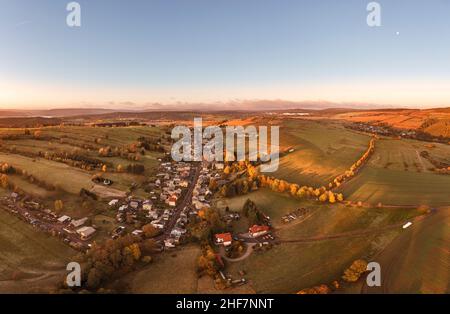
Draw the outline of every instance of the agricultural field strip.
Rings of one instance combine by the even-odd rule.
[[[279,241],[282,243],[310,242],[315,242],[320,241],[337,239],[342,238],[349,238],[360,237],[380,232],[384,232],[390,230],[400,227],[406,223],[401,221],[400,223],[396,223],[377,228],[352,231],[334,234],[300,238],[296,239],[280,239]]]
[[[56,252],[52,250],[51,250],[43,244],[42,244],[40,240],[36,239],[37,238],[32,235],[28,235],[27,233],[23,232],[24,225],[20,226],[23,222],[17,218],[11,216],[11,218],[14,218],[15,222],[9,223],[5,223],[4,221],[0,220],[1,229],[3,230],[7,230],[9,229],[25,238],[26,238],[29,243],[33,243],[33,246],[39,247],[40,249],[44,250],[47,254],[56,258],[60,258],[63,256],[56,254]],[[1,210],[6,212],[7,215],[9,215],[8,211],[2,206],[0,206]],[[30,228],[32,227],[26,225],[25,228]],[[2,257],[5,261],[6,260],[4,257],[0,256],[1,259]]]

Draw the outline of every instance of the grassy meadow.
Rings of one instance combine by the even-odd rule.
[[[440,209],[424,221],[420,221],[397,238],[384,250],[378,254],[375,258],[380,264],[384,274],[382,281],[382,287],[364,287],[362,291],[367,293],[410,293],[423,294],[450,293],[449,279],[450,277],[450,254],[448,249],[450,245],[450,207]]]
[[[270,175],[289,182],[304,185],[320,187],[326,185],[336,177],[346,171],[366,150],[370,139],[368,136],[352,132],[344,128],[341,124],[317,121],[303,120],[285,120],[280,128],[280,144],[284,149],[289,148],[293,148],[294,152],[287,154],[281,158],[278,171]]]
[[[65,273],[65,268],[67,264],[76,253],[76,252],[59,240],[35,230],[33,227],[6,212],[0,207],[0,293],[48,293],[59,283]]]
[[[44,127],[37,129],[1,129],[0,134],[3,138],[0,143],[0,161],[24,170],[38,180],[56,186],[59,190],[72,195],[78,195],[81,189],[91,190],[99,196],[107,198],[122,197],[133,183],[139,184],[154,174],[159,164],[158,160],[163,154],[159,152],[148,151],[137,160],[130,160],[124,157],[117,157],[101,156],[98,152],[100,148],[108,146],[122,148],[137,142],[139,137],[158,138],[163,135],[163,128],[143,126],[106,128],[83,126],[60,126],[58,127]],[[94,184],[91,179],[94,174],[99,173],[99,169],[88,170],[75,167],[61,161],[49,160],[39,156],[39,154],[52,153],[64,154],[74,152],[87,158],[96,159],[108,165],[107,172],[102,175],[113,181],[113,185],[109,187]],[[47,191],[41,186],[26,180],[18,175],[11,175],[11,182],[29,194],[44,198],[53,195],[53,191]],[[131,163],[144,165],[145,169],[143,176],[124,172],[118,173],[110,170],[120,165],[124,168]],[[26,130],[33,135],[39,131],[38,137],[32,136],[17,138],[11,138],[7,136],[24,135]]]
[[[434,148],[427,148],[423,142],[407,140],[382,139],[377,142],[374,154],[356,177],[349,181],[340,189],[347,199],[354,201],[360,201],[375,204],[380,203],[394,205],[418,205],[445,206],[450,204],[450,198],[448,192],[450,188],[450,175],[435,174],[432,163],[419,155],[423,151],[428,151],[434,158],[448,161],[450,154],[450,145],[436,144]]]
[[[276,238],[282,242],[266,252],[255,252],[243,261],[235,263],[228,263],[227,271],[236,274],[241,270],[245,270],[251,282],[251,287],[258,293],[293,293],[307,287],[323,283],[327,283],[340,278],[343,270],[355,259],[372,257],[384,249],[401,231],[401,225],[421,214],[419,210],[408,208],[368,208],[348,206],[341,204],[320,204],[316,202],[298,200],[286,195],[264,189],[249,194],[219,201],[217,206],[222,209],[227,205],[232,210],[240,211],[246,199],[250,199],[254,201],[259,209],[271,217]],[[300,207],[304,207],[310,210],[306,216],[288,223],[281,223],[282,216]],[[247,226],[245,218],[233,224],[233,232],[243,232]],[[343,234],[335,239],[329,239],[325,237]],[[323,239],[296,242],[318,237]]]
[[[196,293],[198,280],[196,270],[197,259],[200,255],[200,247],[193,245],[189,245],[176,250],[170,251],[160,255],[156,255],[152,264],[137,272],[132,273],[121,279],[119,283],[115,283],[120,287],[128,287],[128,292],[137,293],[148,293],[153,294],[162,293],[181,294]]]

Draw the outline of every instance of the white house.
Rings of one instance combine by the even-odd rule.
[[[158,213],[155,211],[149,211],[146,217],[150,218],[151,219],[158,219]]]
[[[83,227],[75,231],[80,235],[80,236],[82,240],[86,240],[90,238],[96,231],[93,227],[87,226],[88,227]]]
[[[160,221],[162,220],[154,220],[156,221],[152,221],[151,224],[154,227],[158,229],[163,229],[164,227],[164,223]]]
[[[184,229],[178,228],[174,228],[171,232],[171,236],[180,236],[186,232]]]
[[[85,217],[77,220],[74,220],[69,224],[75,228],[81,227],[81,226],[85,224],[88,219],[89,218]]]
[[[71,219],[72,218],[66,215],[64,215],[57,219],[59,221],[57,222],[64,223],[69,222]]]
[[[139,229],[135,230],[131,233],[133,236],[141,236],[143,235],[143,231]]]
[[[116,206],[118,204],[119,200],[118,199],[114,199],[112,200],[107,204],[112,207],[112,206]]]
[[[175,247],[174,240],[172,239],[166,239],[164,242],[165,247],[169,248],[173,248]]]

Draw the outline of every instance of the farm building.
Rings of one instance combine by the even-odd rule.
[[[232,241],[232,237],[231,233],[223,233],[221,234],[216,234],[215,236],[215,240],[216,244],[221,245],[227,246],[231,245]]]
[[[268,226],[254,225],[253,226],[249,228],[249,232],[250,236],[254,237],[255,238],[263,235],[269,232],[270,228]]]
[[[93,227],[82,227],[76,231],[80,236],[82,240],[86,240],[90,238],[96,231]]]
[[[71,219],[72,218],[66,215],[64,215],[62,216],[57,219],[59,221],[57,222],[64,223],[69,222]]]
[[[88,219],[89,218],[85,217],[77,220],[74,220],[69,224],[75,228],[81,227],[81,226],[85,224]]]

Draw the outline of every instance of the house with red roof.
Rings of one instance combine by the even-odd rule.
[[[177,198],[175,195],[172,195],[168,200],[169,207],[170,206],[174,207],[176,206]]]
[[[216,244],[221,245],[228,246],[232,244],[232,237],[231,233],[223,233],[221,234],[215,234],[215,240]]]
[[[249,234],[250,236],[255,238],[266,234],[269,232],[270,228],[269,226],[261,225],[253,225],[253,226],[249,228]]]

